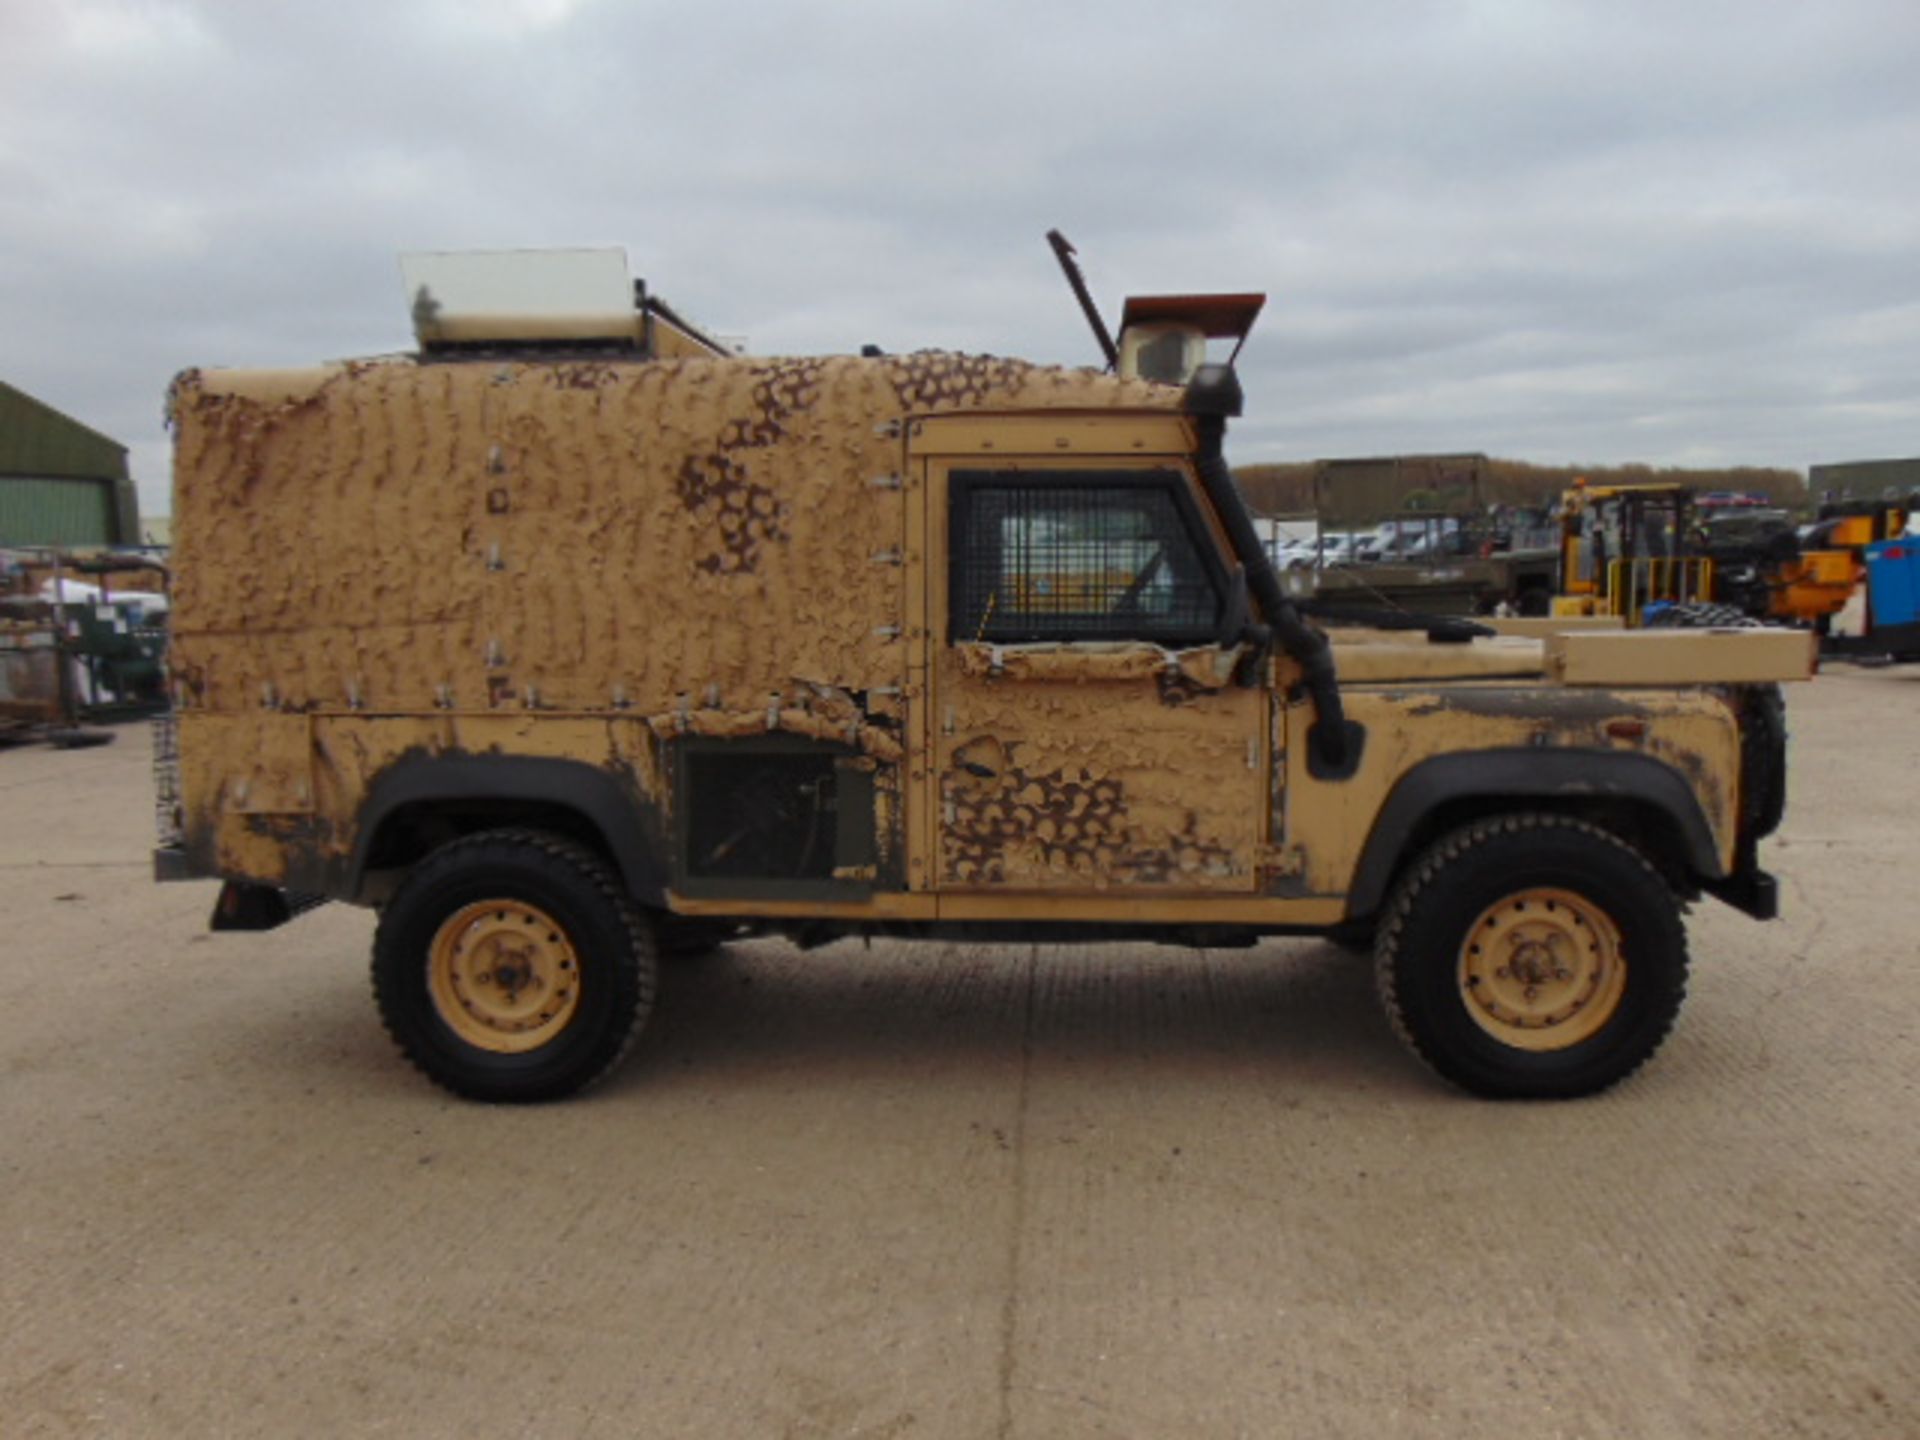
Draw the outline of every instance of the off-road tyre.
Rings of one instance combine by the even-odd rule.
[[[1740,690],[1743,740],[1741,759],[1741,791],[1743,798],[1743,831],[1757,840],[1773,834],[1783,821],[1787,795],[1785,755],[1787,740],[1786,707],[1783,691],[1779,684],[1748,685]]]
[[[1471,1092],[1491,1098],[1571,1098],[1602,1091],[1632,1073],[1654,1054],[1671,1028],[1684,998],[1688,958],[1681,906],[1666,882],[1644,856],[1610,832],[1568,816],[1520,813],[1476,821],[1445,836],[1414,860],[1397,884],[1382,918],[1375,954],[1376,983],[1386,1014],[1402,1041],[1437,1074]],[[1614,927],[1612,1004],[1580,1012],[1563,1033],[1573,1036],[1582,1023],[1599,1027],[1557,1048],[1531,1049],[1499,1039],[1469,1006],[1484,975],[1468,972],[1487,963],[1474,940],[1493,936],[1483,926],[1489,916],[1503,916],[1526,897],[1562,896],[1562,919],[1581,908]],[[1544,1021],[1535,1042],[1551,1041],[1546,1030],[1561,1022]],[[1576,938],[1596,930],[1566,927]]]
[[[405,1056],[432,1081],[463,1097],[490,1102],[540,1102],[571,1095],[608,1075],[632,1047],[650,1015],[656,993],[657,963],[652,920],[628,897],[602,858],[576,843],[545,832],[504,828],[466,836],[440,847],[414,868],[382,913],[373,945],[373,994],[383,1022]],[[578,984],[549,1026],[530,1024],[540,1042],[511,1054],[493,1047],[521,1042],[512,1034],[488,1035],[486,1022],[450,1008],[441,956],[460,947],[447,941],[447,931],[468,914],[487,911],[497,901],[501,920],[541,917],[530,940],[550,957],[560,985]],[[484,927],[492,918],[484,914],[473,924]],[[449,1015],[469,1034],[458,1033]]]
[[[1760,623],[1737,606],[1721,603],[1700,602],[1668,605],[1645,619],[1645,628],[1756,628]]]

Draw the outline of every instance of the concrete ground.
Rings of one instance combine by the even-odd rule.
[[[0,752],[0,905],[9,921],[0,1012],[0,1435],[982,1436],[1896,1436],[1920,1434],[1920,1167],[1915,894],[1920,891],[1920,670],[1835,671],[1792,691],[1793,807],[1767,862],[1784,877],[1785,919],[1763,926],[1710,902],[1694,914],[1695,985],[1680,1027],[1657,1062],[1612,1094],[1578,1104],[1492,1105],[1447,1091],[1399,1049],[1376,1010],[1366,968],[1322,943],[1270,942],[1251,952],[840,945],[804,956],[771,941],[671,973],[651,1042],[609,1085],[571,1104],[508,1111],[446,1099],[396,1058],[374,1016],[365,979],[370,917],[333,906],[266,936],[209,936],[210,886],[149,884],[148,743],[136,726],[106,750]]]

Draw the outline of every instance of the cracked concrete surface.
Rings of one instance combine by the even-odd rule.
[[[1834,672],[1790,692],[1794,803],[1767,860],[1783,876],[1787,918],[1763,927],[1709,902],[1694,913],[1695,984],[1679,1029],[1658,1061],[1614,1094],[1572,1105],[1487,1105],[1444,1091],[1397,1049],[1375,1010],[1364,966],[1316,942],[1197,954],[1144,947],[835,946],[806,955],[763,942],[669,972],[657,1028],[637,1061],[590,1098],[549,1108],[496,1111],[443,1098],[390,1052],[365,990],[369,916],[333,906],[266,936],[207,936],[211,886],[150,886],[145,734],[131,726],[103,751],[0,751],[0,901],[13,926],[0,960],[0,1134],[0,1434],[21,1435],[1021,1436],[1864,1436],[1920,1433],[1920,1401],[1906,1380],[1920,1346],[1920,1147],[1912,1121],[1920,1080],[1911,890],[1920,860],[1912,738],[1920,671]]]

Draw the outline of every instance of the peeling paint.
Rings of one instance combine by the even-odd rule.
[[[232,821],[234,813],[318,813],[338,819],[331,838],[302,829],[300,847],[342,853],[367,784],[403,750],[601,755],[656,799],[665,793],[658,748],[676,734],[788,733],[847,744],[878,760],[876,832],[889,847],[904,815],[907,565],[861,563],[874,552],[907,553],[905,490],[870,483],[901,468],[907,417],[980,408],[1040,410],[1175,409],[1178,390],[1004,359],[930,353],[880,359],[601,361],[361,361],[297,371],[185,371],[169,392],[176,437],[172,675],[182,706],[182,770],[190,840],[224,872],[276,882],[286,874],[285,827]]]

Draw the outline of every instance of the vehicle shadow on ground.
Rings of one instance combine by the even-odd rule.
[[[1136,944],[1062,946],[838,943],[805,952],[778,940],[756,940],[693,959],[663,961],[656,1010],[633,1056],[595,1094],[697,1089],[723,1083],[734,1091],[861,1079],[919,1083],[1026,1065],[1119,1081],[1147,1079],[1156,1085],[1225,1079],[1315,1090],[1431,1091],[1436,1084],[1397,1044],[1378,1008],[1368,959],[1313,940],[1270,940],[1252,949],[1199,951]],[[204,1020],[208,1065],[246,1068],[271,1053],[276,1083],[333,1088],[355,1074],[376,1091],[407,1070],[377,1018],[364,978],[343,972],[241,1025],[227,1013]]]
[[[804,952],[777,941],[755,941],[664,966],[660,995],[648,1035],[613,1087],[698,1083],[723,1072],[736,1080],[759,1076],[790,1084],[799,1072],[915,1077],[964,1065],[1061,1064],[1120,1072],[1145,1070],[1181,1076],[1256,1070],[1264,1080],[1417,1089],[1430,1083],[1395,1041],[1377,1006],[1368,961],[1318,941],[1269,941],[1254,949],[1197,951],[1149,946],[891,945],[868,952],[856,940]]]

